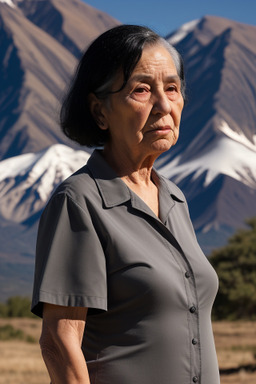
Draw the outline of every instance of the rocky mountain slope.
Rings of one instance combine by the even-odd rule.
[[[56,143],[68,143],[58,126],[58,116],[59,104],[77,62],[77,58],[92,39],[105,30],[119,23],[116,20],[78,0],[44,0],[38,1],[24,0],[10,1],[0,1],[0,64],[0,79],[1,83],[0,92],[0,133],[1,137],[0,148],[0,159],[24,153],[38,151]]]

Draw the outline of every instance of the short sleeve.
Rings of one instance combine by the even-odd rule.
[[[42,318],[42,310],[44,302],[59,305],[85,307],[103,310],[107,310],[106,262],[105,255],[89,214],[86,208],[82,208],[70,197],[65,193],[58,193],[50,201],[42,215],[39,226],[37,242],[33,297],[32,300],[32,312]]]

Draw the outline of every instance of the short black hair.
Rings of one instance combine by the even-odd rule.
[[[111,85],[118,71],[122,70],[124,79],[122,87],[117,92],[124,88],[135,67],[140,59],[145,46],[152,45],[159,43],[165,47],[169,52],[174,61],[179,76],[181,81],[181,92],[185,101],[185,82],[183,61],[179,53],[166,40],[150,29],[146,27],[134,25],[120,25],[109,30],[100,35],[89,47],[83,55],[79,63],[74,77],[69,90],[63,102],[60,114],[60,124],[62,129],[66,136],[80,144],[90,147],[95,147],[104,145],[107,141],[109,136],[108,130],[101,130],[95,121],[90,111],[88,97],[90,93],[94,93],[98,98],[105,99],[111,92]]]

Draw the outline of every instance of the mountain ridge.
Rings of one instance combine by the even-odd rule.
[[[193,223],[202,243],[202,232],[208,244],[212,236],[219,245],[217,238],[223,238],[221,231],[223,227],[231,235],[233,230],[243,226],[245,218],[251,215],[256,215],[255,191],[256,187],[256,111],[255,106],[256,72],[256,48],[252,41],[256,31],[256,27],[248,26],[222,18],[208,16],[181,27],[182,28],[170,36],[168,40],[177,42],[176,46],[183,54],[188,82],[189,101],[183,113],[179,140],[173,149],[165,153],[157,160],[156,164],[165,176],[171,179],[179,185],[185,194],[188,200]],[[209,228],[218,228],[217,233],[213,233]],[[231,214],[232,210],[237,211],[237,215]],[[231,191],[231,184],[237,193]],[[231,193],[232,199],[225,198]],[[246,192],[246,205],[243,201]],[[210,251],[208,246],[203,249]],[[243,59],[246,53],[247,60]]]
[[[22,0],[21,2],[17,2],[17,6],[21,9],[25,17],[27,17],[30,21],[53,37],[62,45],[76,57],[80,57],[81,53],[92,40],[97,35],[107,29],[113,24],[119,24],[119,22],[107,14],[94,8],[88,4],[75,0],[69,1],[71,0],[42,0],[39,2],[32,2],[29,0]],[[86,13],[86,23],[84,23],[84,17]],[[81,33],[81,27],[83,27],[83,33]],[[51,17],[49,20],[49,13]]]
[[[69,82],[70,76],[74,71],[78,59],[63,45],[47,32],[43,30],[26,18],[18,6],[12,7],[4,3],[0,3],[1,30],[5,33],[0,37],[0,44],[7,48],[0,55],[1,62],[7,64],[2,66],[0,75],[6,86],[0,90],[1,109],[0,114],[0,131],[2,139],[0,143],[0,160],[19,154],[41,150],[59,142],[68,145],[78,148],[78,146],[68,140],[60,130],[58,126],[58,115],[59,103]],[[83,50],[93,36],[104,31],[106,26],[110,27],[119,24],[116,20],[105,14],[100,18],[101,22],[97,22],[89,37],[87,31],[79,28],[83,20],[93,24],[93,11],[98,19],[101,12],[77,0],[72,0],[72,4],[82,9],[80,13],[80,21],[74,28],[78,35],[78,42],[82,51],[81,42],[84,38]],[[70,9],[70,2],[66,0],[47,0],[47,4],[61,4],[62,9]],[[22,0],[20,4],[31,4],[30,0]],[[91,9],[88,17],[87,9]],[[12,50],[15,57],[11,56]],[[17,78],[18,82],[13,81]],[[6,69],[8,63],[8,72]]]

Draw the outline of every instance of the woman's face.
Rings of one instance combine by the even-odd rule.
[[[112,150],[118,149],[130,156],[150,156],[157,157],[163,152],[171,148],[177,141],[179,134],[179,128],[182,110],[184,103],[181,93],[181,86],[179,77],[173,60],[169,52],[162,45],[155,45],[144,49],[141,58],[129,79],[124,89],[117,93],[111,94],[106,102],[104,103],[103,112],[105,123],[105,128],[109,129],[110,135],[110,139],[107,145]],[[111,90],[119,90],[123,82],[123,76],[120,74],[116,79]]]

